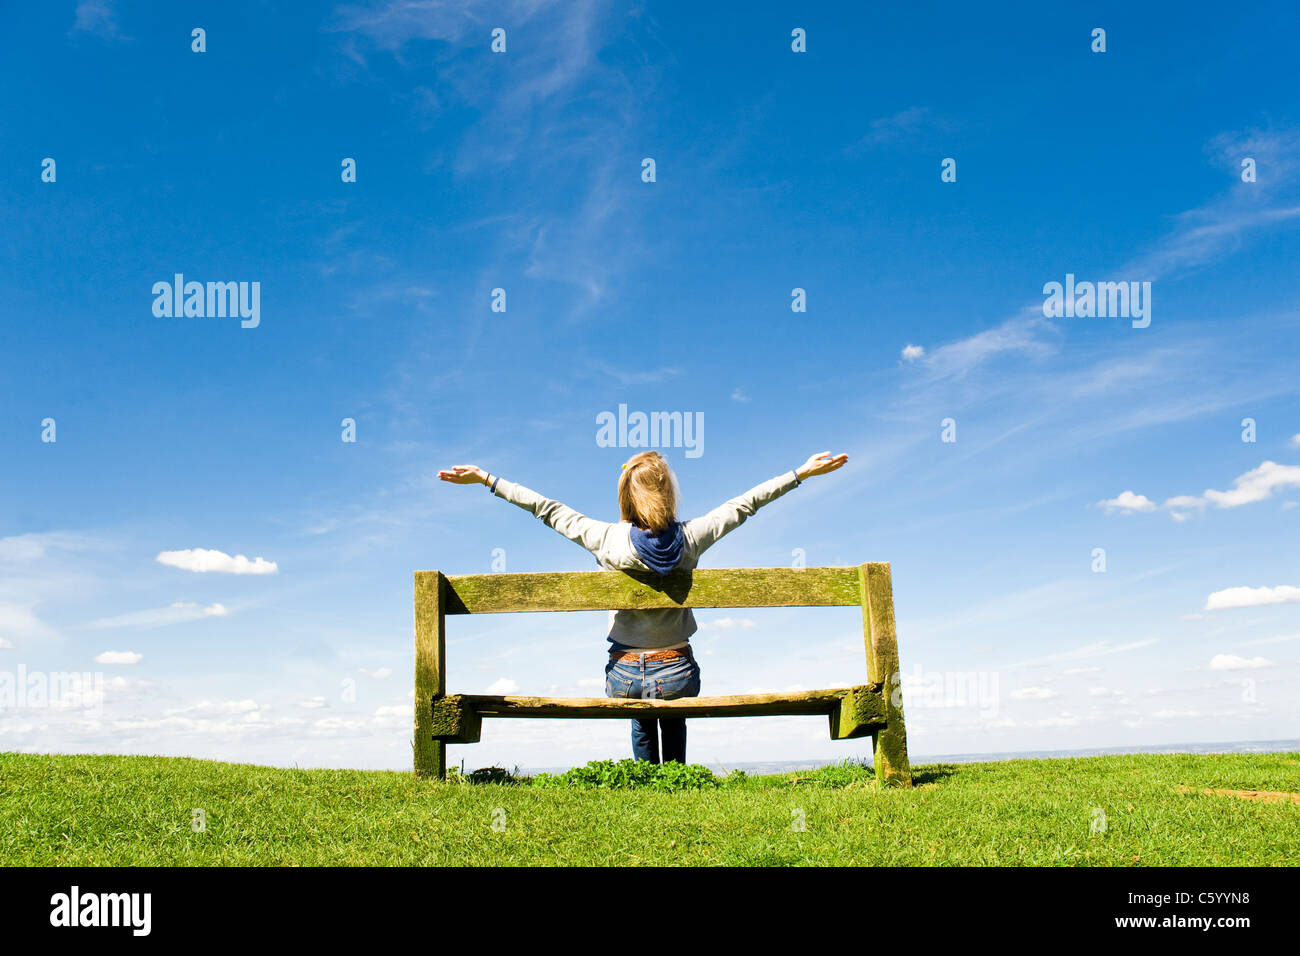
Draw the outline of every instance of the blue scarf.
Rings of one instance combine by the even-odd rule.
[[[662,577],[674,570],[682,558],[685,544],[684,532],[680,522],[674,521],[662,533],[656,534],[632,526],[630,533],[631,542],[638,556],[646,566]]]

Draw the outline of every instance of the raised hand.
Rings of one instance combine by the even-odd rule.
[[[828,450],[812,456],[801,466],[795,471],[800,480],[829,473],[842,467],[848,460],[848,454],[832,455]]]
[[[456,465],[450,469],[440,470],[437,475],[441,480],[459,484],[487,483],[488,474],[478,467],[473,465]]]

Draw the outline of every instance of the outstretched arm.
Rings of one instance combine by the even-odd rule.
[[[496,495],[532,513],[557,532],[595,554],[603,548],[606,536],[613,525],[590,518],[558,502],[546,498],[531,490],[472,465],[457,465],[450,469],[440,471],[437,476],[442,480],[458,484],[484,484]]]
[[[827,451],[812,456],[800,467],[761,484],[743,495],[732,499],[701,517],[685,523],[684,532],[695,548],[696,553],[700,554],[755,513],[760,507],[777,499],[807,479],[837,470],[848,461],[847,454],[833,455]]]

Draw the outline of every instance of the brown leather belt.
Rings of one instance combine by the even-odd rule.
[[[688,657],[690,653],[690,647],[666,650],[644,654],[644,661],[649,662]],[[610,656],[613,662],[639,662],[642,658],[641,652],[623,652],[611,651]]]

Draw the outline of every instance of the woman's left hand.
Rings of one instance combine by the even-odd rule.
[[[812,455],[800,468],[796,470],[796,474],[800,480],[815,476],[826,474],[843,466],[848,460],[848,454],[833,455],[828,451]]]
[[[449,469],[438,471],[438,477],[442,480],[458,484],[487,483],[488,474],[478,467],[473,465],[457,465]]]

